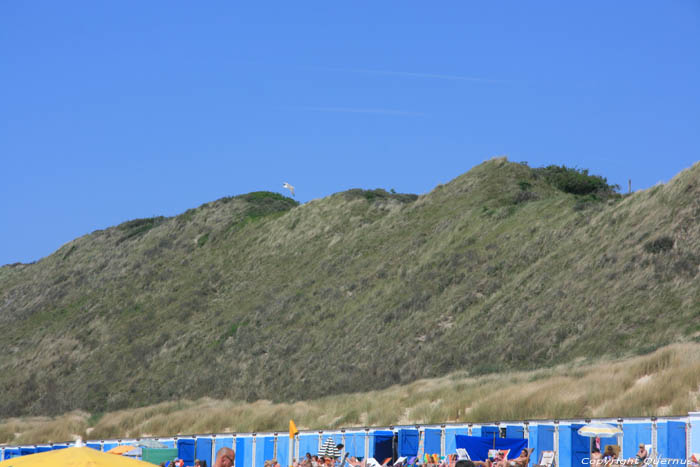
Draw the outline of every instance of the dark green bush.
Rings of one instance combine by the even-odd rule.
[[[654,254],[661,253],[666,251],[670,251],[674,246],[674,240],[668,236],[662,236],[650,241],[645,243],[644,248],[646,252]]]
[[[533,185],[529,182],[524,180],[518,181],[518,183],[521,190],[524,191],[528,191],[532,186]]]
[[[200,236],[197,240],[197,245],[200,247],[204,246],[207,242],[209,238],[209,233],[205,233],[205,234]]]
[[[549,183],[558,189],[567,193],[579,195],[584,195],[596,193],[603,195],[613,194],[619,189],[619,185],[609,185],[606,178],[596,175],[590,175],[587,169],[579,169],[562,166],[551,165],[549,166],[532,169],[536,176],[544,178]]]
[[[117,245],[129,239],[146,232],[165,221],[164,216],[159,216],[159,217],[136,219],[122,223],[117,228],[125,232],[124,235],[117,240]]]
[[[290,198],[277,193],[266,191],[259,191],[237,196],[236,198],[247,201],[249,205],[245,211],[246,217],[246,221],[254,221],[271,214],[287,211],[294,207],[298,206],[299,202]]]
[[[146,228],[150,228],[164,220],[162,216],[158,217],[136,219],[129,221],[123,223],[118,226],[119,229],[126,231],[133,231],[139,229]]]
[[[363,198],[370,202],[374,202],[379,200],[392,199],[396,200],[402,203],[409,203],[415,201],[419,195],[390,192],[380,188],[372,190],[365,190],[356,188],[348,190],[344,193],[345,198],[348,199]]]
[[[295,201],[291,198],[285,196],[279,193],[267,191],[258,191],[238,196],[238,198],[245,200],[249,202],[262,202],[264,203],[272,201],[280,201],[291,202],[296,205],[300,203]]]

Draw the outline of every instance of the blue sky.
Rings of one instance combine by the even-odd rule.
[[[506,1],[199,2],[122,0],[113,2],[75,1],[3,1],[0,9],[0,264],[38,260],[76,237],[135,218],[176,214],[217,198],[259,190],[281,191],[285,180],[297,187],[297,198],[302,202],[351,188],[393,188],[401,192],[424,193],[498,154],[533,165],[562,164],[587,169],[625,187],[631,177],[634,189],[648,188],[700,160],[700,0]]]

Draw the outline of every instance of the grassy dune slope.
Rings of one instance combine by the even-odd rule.
[[[526,166],[495,158],[420,197],[354,189],[299,206],[287,197],[261,192],[212,202],[176,217],[137,220],[78,238],[37,263],[0,267],[0,328],[7,330],[0,359],[0,416],[114,410],[174,400],[208,397],[242,400],[302,400],[334,394],[360,392],[461,371],[474,375],[500,371],[533,369],[576,360],[635,355],[675,342],[698,341],[700,330],[700,163],[681,173],[669,183],[616,200],[597,202],[558,191]]]
[[[295,420],[301,429],[323,429],[356,426],[470,421],[477,422],[546,418],[562,418],[608,416],[640,416],[682,414],[700,408],[700,344],[685,344],[667,347],[649,355],[587,365],[572,363],[547,369],[470,377],[461,372],[434,379],[426,379],[370,392],[330,396],[297,403],[273,403],[267,400],[248,403],[204,398],[192,401],[164,402],[157,405],[102,414],[76,412],[53,418],[39,417],[0,421],[0,443],[36,443],[67,440],[76,435],[91,439],[220,432],[285,431],[290,418]]]

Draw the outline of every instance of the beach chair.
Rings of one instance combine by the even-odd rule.
[[[612,465],[617,462],[623,462],[620,458],[620,453],[621,447],[616,444],[614,445],[606,445],[602,451],[604,463],[603,465],[608,466]],[[607,453],[610,447],[615,456],[616,460],[612,460],[608,458],[606,453]]]
[[[605,445],[604,449],[602,451],[603,455],[609,449],[607,448],[612,448],[612,450],[619,459],[620,454],[620,450],[621,450],[620,446],[615,444],[616,445]]]
[[[556,458],[555,451],[548,451],[546,450],[541,452],[539,462],[533,467],[555,467],[555,460]]]
[[[499,452],[503,453],[505,459],[508,459],[508,456],[510,452],[510,449],[505,450],[499,449],[490,449],[488,452],[488,458],[492,459],[497,457],[497,456]]]
[[[471,459],[466,449],[462,448],[457,448],[456,450],[457,456],[457,460],[471,460]]]

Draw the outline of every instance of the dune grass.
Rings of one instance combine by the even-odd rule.
[[[455,422],[476,422],[552,418],[684,415],[700,408],[700,344],[680,344],[666,347],[648,355],[615,361],[604,361],[592,364],[574,363],[546,369],[471,377],[459,372],[440,378],[426,379],[371,392],[329,396],[304,402],[278,403],[262,400],[250,403],[207,398],[159,403],[151,406],[107,413],[97,417],[86,412],[75,412],[52,418],[13,418],[0,422],[0,442],[16,444],[66,441],[80,436],[86,439],[96,439],[220,432],[286,431],[288,420],[293,418],[300,429],[325,429],[359,426],[384,426],[396,424]]]
[[[61,414],[76,410],[111,412],[176,400],[198,401],[203,397],[250,402],[266,398],[275,402],[316,399],[315,404],[337,404],[319,399],[334,394],[359,393],[392,387],[412,388],[415,381],[452,374],[450,381],[460,381],[457,371],[468,371],[471,376],[548,367],[593,357],[623,358],[648,353],[665,345],[700,340],[700,222],[700,162],[666,184],[626,196],[595,196],[565,192],[563,186],[578,192],[578,170],[555,170],[567,178],[553,185],[529,166],[497,157],[419,197],[376,190],[351,190],[302,204],[278,194],[261,192],[216,200],[172,218],[137,219],[80,237],[35,264],[0,266],[0,325],[7,330],[0,366],[0,417]],[[489,396],[477,383],[464,383],[464,394],[457,398],[437,390],[435,400],[422,399],[424,390],[416,387],[406,400],[385,398],[381,408],[366,400],[342,396],[339,405],[312,417],[313,425],[386,423],[398,415],[427,421],[469,416],[496,416],[477,402]],[[271,415],[248,425],[257,429],[275,426],[277,404]],[[604,403],[603,383],[592,382],[593,407]],[[535,396],[520,409],[509,408],[513,415],[540,410]],[[576,413],[592,403],[563,403],[561,410]],[[509,379],[494,379],[496,389],[509,386]],[[101,426],[93,414],[90,425]]]

